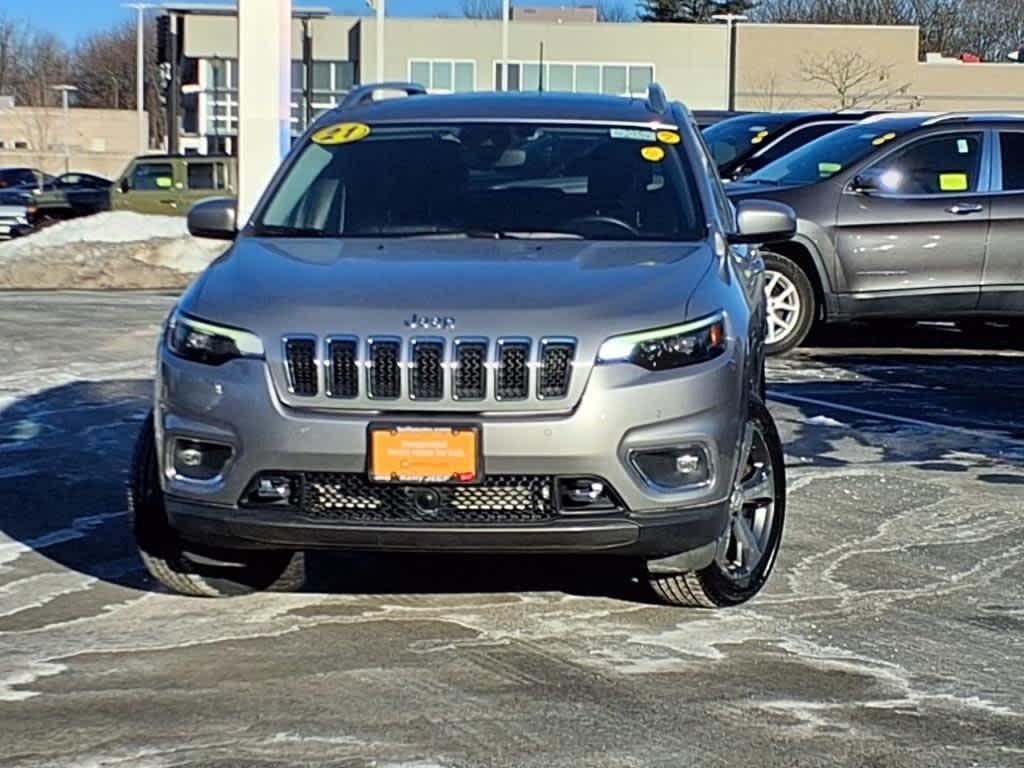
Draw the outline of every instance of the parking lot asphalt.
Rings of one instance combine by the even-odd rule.
[[[928,766],[1024,767],[1024,343],[1005,334],[970,338],[949,327],[924,326],[896,335],[849,327],[818,336],[816,345],[769,366],[770,402],[786,443],[790,490],[787,529],[778,567],[767,591],[747,606],[717,613],[660,608],[605,561],[321,555],[312,559],[306,591],[215,601],[167,595],[145,575],[131,542],[123,490],[133,439],[147,411],[155,331],[174,298],[158,294],[6,294],[0,296],[0,765],[7,766],[459,766]]]

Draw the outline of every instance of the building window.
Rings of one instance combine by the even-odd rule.
[[[409,60],[409,77],[411,81],[423,85],[428,91],[436,93],[467,92],[476,90],[476,65],[475,61],[455,60]]]
[[[648,87],[654,80],[654,64],[626,63],[602,63],[544,62],[543,67],[543,83],[540,62],[509,62],[509,91],[527,91],[542,90],[588,93],[601,93],[624,96],[641,96],[646,94]],[[502,90],[502,62],[495,62],[495,90]]]

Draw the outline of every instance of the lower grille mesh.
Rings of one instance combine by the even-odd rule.
[[[490,476],[480,485],[453,486],[431,485],[392,485],[371,483],[365,475],[352,473],[305,473],[301,478],[298,502],[299,513],[306,517],[344,522],[391,523],[408,522],[450,524],[524,523],[550,520],[557,516],[554,500],[554,479],[550,476]]]

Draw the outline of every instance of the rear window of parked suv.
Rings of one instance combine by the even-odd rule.
[[[703,237],[704,219],[692,171],[676,149],[681,139],[676,132],[650,129],[567,125],[476,123],[437,125],[369,125],[344,123],[319,130],[299,153],[274,191],[257,227],[258,233],[346,237],[406,237],[435,235],[573,237],[592,239],[693,240]]]

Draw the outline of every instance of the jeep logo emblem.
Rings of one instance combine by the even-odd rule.
[[[405,325],[410,329],[433,330],[455,330],[455,318],[448,316],[437,316],[413,314],[410,318],[405,321]]]

